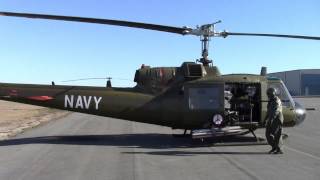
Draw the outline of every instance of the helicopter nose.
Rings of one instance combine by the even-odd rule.
[[[296,116],[295,123],[297,125],[301,124],[305,119],[306,117],[306,111],[303,107],[302,105],[297,102],[295,102],[295,109],[294,111]]]

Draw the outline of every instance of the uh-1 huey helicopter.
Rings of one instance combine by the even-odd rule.
[[[304,108],[293,100],[286,87],[280,79],[267,76],[266,68],[262,67],[260,75],[246,74],[236,74],[222,75],[219,70],[208,57],[208,50],[209,42],[212,37],[245,36],[257,36],[320,40],[320,37],[274,34],[242,33],[229,32],[225,31],[220,32],[215,30],[215,25],[221,21],[192,28],[186,27],[176,27],[153,24],[105,19],[22,13],[0,12],[1,16],[8,16],[68,21],[102,24],[145,29],[185,35],[193,35],[201,37],[202,47],[202,57],[195,62],[183,62],[180,67],[151,67],[143,65],[136,71],[134,80],[137,84],[132,88],[119,88],[111,87],[110,80],[107,87],[97,87],[77,86],[45,85],[0,83],[0,99],[5,100],[72,111],[133,121],[170,127],[176,129],[191,130],[192,138],[201,138],[244,134],[250,132],[254,135],[254,130],[264,127],[264,119],[266,115],[268,101],[266,91],[268,87],[274,87],[283,103],[284,127],[292,127],[304,121],[306,114]]]

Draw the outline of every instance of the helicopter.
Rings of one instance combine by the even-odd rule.
[[[143,64],[136,72],[134,78],[136,86],[129,88],[112,87],[109,77],[106,87],[79,86],[57,85],[53,82],[49,85],[0,83],[0,99],[4,100],[53,108],[120,119],[169,127],[184,130],[184,135],[189,129],[192,138],[209,138],[221,136],[241,135],[251,133],[257,138],[254,133],[256,129],[265,127],[265,119],[268,101],[266,90],[270,87],[274,87],[283,104],[284,127],[292,127],[302,123],[306,116],[306,110],[299,103],[294,101],[281,79],[268,76],[266,67],[261,67],[261,74],[221,74],[218,67],[209,59],[208,49],[211,38],[220,37],[225,38],[231,36],[256,36],[316,40],[320,40],[320,37],[295,35],[250,33],[242,33],[223,31],[217,31],[215,27],[220,21],[191,28],[187,27],[177,27],[137,22],[82,17],[9,12],[0,12],[0,16],[9,16],[27,18],[67,21],[129,27],[151,30],[184,35],[192,35],[200,37],[202,50],[201,57],[194,62],[183,62],[180,67],[151,67]]]

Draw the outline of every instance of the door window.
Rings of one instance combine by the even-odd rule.
[[[218,87],[199,87],[195,88],[191,87],[193,88],[189,88],[189,96],[188,101],[189,105],[189,109],[194,110],[213,110],[220,109],[221,103],[221,99],[220,92]]]

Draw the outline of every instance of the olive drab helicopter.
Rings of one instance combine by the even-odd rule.
[[[153,24],[105,19],[22,13],[0,12],[0,16],[8,16],[68,21],[130,27],[159,31],[184,35],[192,35],[200,37],[202,46],[202,57],[194,62],[183,62],[180,67],[152,67],[145,65],[136,70],[134,81],[137,86],[130,88],[121,88],[111,87],[111,83],[106,87],[72,86],[57,85],[53,83],[49,85],[22,84],[0,83],[0,99],[5,100],[84,113],[170,127],[174,129],[190,130],[192,138],[202,138],[245,134],[251,132],[253,136],[256,129],[264,127],[268,100],[266,93],[267,88],[274,87],[283,103],[284,127],[292,127],[304,121],[306,114],[305,109],[293,100],[286,87],[279,78],[268,77],[266,68],[262,67],[260,75],[248,74],[236,74],[222,75],[219,70],[208,57],[208,50],[210,39],[214,37],[243,36],[257,36],[320,40],[320,37],[293,35],[246,33],[239,33],[224,31],[216,31],[215,26],[221,21],[192,28],[186,27],[176,27]]]

